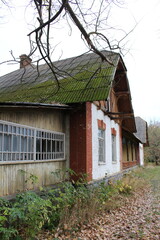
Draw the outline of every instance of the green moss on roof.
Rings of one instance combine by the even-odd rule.
[[[68,76],[63,79],[59,80],[59,88],[55,80],[50,79],[45,82],[39,83],[35,81],[31,83],[22,83],[2,91],[0,95],[0,102],[29,102],[50,103],[54,102],[67,103],[73,103],[91,101],[102,100],[107,99],[112,79],[113,80],[115,72],[115,66],[111,66],[105,67],[102,65],[100,71],[97,66],[98,65],[93,65],[95,66],[90,67],[82,72],[78,73],[73,76]]]

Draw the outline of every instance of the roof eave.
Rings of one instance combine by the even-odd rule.
[[[69,110],[73,108],[65,104],[56,103],[52,104],[39,103],[25,102],[0,102],[0,107],[24,107],[28,108],[26,107],[33,108],[49,108],[60,109],[64,109]]]

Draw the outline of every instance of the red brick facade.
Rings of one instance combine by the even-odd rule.
[[[111,128],[111,131],[112,135],[116,136],[117,132],[116,132],[115,128]]]
[[[98,120],[100,119],[97,120],[98,124],[98,128],[102,130],[106,130],[106,124],[102,121],[104,120]]]
[[[88,176],[88,180],[92,180],[92,110],[91,108],[92,106],[90,102],[87,102],[86,105],[86,168]]]
[[[87,103],[82,104],[78,109],[71,114],[70,123],[70,168],[78,174],[82,174],[83,173],[87,174],[89,180],[93,179],[92,178],[92,120],[91,103],[87,102]]]
[[[125,169],[130,168],[137,165],[137,161],[132,161],[134,162],[123,162],[122,165],[123,166],[122,169]]]

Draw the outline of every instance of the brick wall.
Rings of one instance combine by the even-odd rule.
[[[134,162],[123,162],[122,164],[122,168],[125,169],[130,168],[137,165],[137,161],[132,161]]]
[[[91,109],[91,103],[88,102],[78,106],[75,110],[71,115],[70,120],[70,168],[76,172],[77,174],[86,173],[88,176],[88,180],[92,180],[92,129],[91,120],[92,116]]]
[[[86,104],[86,172],[88,175],[88,180],[92,180],[92,115],[91,104],[92,103],[88,102]]]

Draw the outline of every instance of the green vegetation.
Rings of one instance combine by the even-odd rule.
[[[71,183],[67,182],[62,183],[58,187],[50,189],[44,188],[37,194],[34,192],[30,191],[19,194],[17,194],[16,199],[9,201],[1,199],[0,202],[0,239],[4,240],[9,239],[32,239],[43,229],[53,230],[58,226],[63,228],[65,226],[69,224],[70,228],[76,228],[93,217],[96,213],[105,209],[107,210],[119,206],[114,203],[115,199],[118,199],[121,194],[131,194],[133,188],[123,180],[116,183],[109,182],[109,185],[104,182],[97,186],[92,185],[90,186],[86,184],[86,176],[82,176],[79,181]]]
[[[133,176],[140,178],[145,180],[146,183],[150,183],[155,180],[158,182],[160,182],[160,166],[156,166],[156,167],[152,164],[147,164],[145,168],[140,168],[135,171]]]
[[[158,165],[160,164],[160,123],[158,122],[151,122],[148,127],[149,146],[150,147],[145,148],[145,158],[146,162],[155,162],[157,166]]]
[[[160,166],[155,167],[151,166],[148,166],[144,168],[139,168],[132,172],[126,173],[123,179],[116,182],[109,181],[108,184],[102,182],[98,185],[86,185],[86,176],[82,176],[77,182],[63,182],[55,188],[44,188],[37,194],[31,191],[25,192],[17,195],[15,199],[11,201],[0,199],[0,239],[5,240],[14,239],[12,240],[33,239],[41,231],[48,230],[53,232],[58,227],[67,231],[75,231],[79,229],[84,222],[85,224],[97,214],[99,214],[103,211],[108,211],[113,210],[118,207],[122,206],[125,201],[124,199],[132,196],[135,191],[143,191],[150,183],[154,188],[160,181]],[[75,173],[71,170],[66,171],[71,175],[75,175]],[[34,181],[35,179],[30,178]]]

